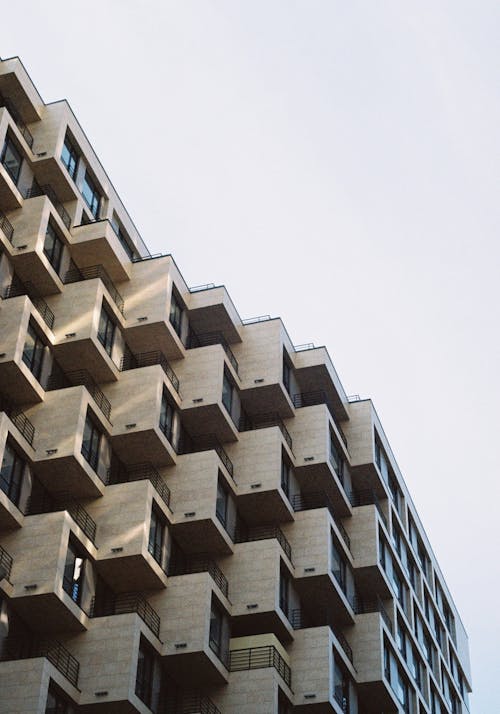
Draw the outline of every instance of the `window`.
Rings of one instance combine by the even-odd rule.
[[[288,357],[285,352],[283,355],[283,383],[289,395],[291,396],[291,386],[292,368],[289,361]]]
[[[333,695],[343,712],[349,712],[349,681],[345,673],[338,660],[336,653],[334,651],[333,666]]]
[[[397,625],[396,640],[398,648],[406,662],[406,634],[399,621],[398,621]]]
[[[169,319],[177,335],[181,338],[182,324],[182,320],[183,308],[179,297],[175,288],[173,288],[171,297],[170,312]]]
[[[407,683],[403,675],[399,669],[398,671],[397,682],[394,690],[396,695],[402,706],[405,712],[410,712],[409,688]]]
[[[114,322],[104,304],[103,304],[101,309],[97,337],[110,357],[111,356],[113,347],[116,327]]]
[[[164,387],[163,391],[160,414],[160,418],[159,425],[161,430],[170,443],[172,440],[175,410],[169,400],[166,389]]]
[[[337,446],[334,440],[332,432],[330,432],[330,461],[332,465],[335,472],[342,484],[344,483],[343,478],[343,474],[344,464],[343,459]]]
[[[228,489],[225,483],[219,475],[217,486],[216,509],[216,515],[221,524],[226,528],[227,526],[228,504],[229,500],[229,494]]]
[[[47,226],[47,227],[43,250],[49,262],[55,271],[59,274],[63,249],[63,243],[57,234],[50,221]]]
[[[0,488],[16,506],[19,504],[24,470],[26,463],[16,452],[7,441],[4,451],[0,473]]]
[[[99,213],[101,198],[101,196],[94,181],[89,175],[88,171],[86,171],[83,182],[81,191],[84,199],[91,212],[95,219],[99,218]]]
[[[281,689],[278,689],[278,714],[291,714],[292,709],[290,703],[284,694]]]
[[[60,691],[58,687],[51,681],[50,681],[46,705],[45,714],[75,714],[75,708],[69,701]]]
[[[63,579],[63,588],[70,596],[74,602],[80,605],[81,601],[83,584],[85,558],[76,544],[69,540]]]
[[[346,590],[346,564],[340,553],[340,550],[332,533],[331,536],[331,540],[332,562],[331,569],[334,576],[344,593]]]
[[[115,214],[113,216],[111,223],[112,227],[122,246],[130,260],[132,260],[135,254],[133,249],[130,244],[130,240],[119,222]]]
[[[135,691],[136,695],[149,707],[151,705],[153,696],[153,684],[154,674],[155,656],[151,647],[147,644],[145,640],[141,637],[139,648]]]
[[[392,575],[391,582],[393,589],[400,604],[404,608],[404,588],[401,576],[399,574],[393,567],[392,570]]]
[[[386,566],[386,547],[385,540],[379,535],[379,562],[383,569],[385,570]]]
[[[390,666],[390,657],[389,650],[384,640],[383,656],[384,670],[384,675],[388,682],[391,683]]]
[[[226,368],[224,368],[223,382],[222,393],[222,402],[229,414],[231,414],[232,410],[233,398],[233,386],[228,374]]]
[[[5,141],[0,160],[13,182],[17,185],[21,171],[22,161],[22,155],[13,142],[11,138],[7,136]]]
[[[279,593],[279,604],[280,608],[287,618],[289,617],[289,591],[290,583],[289,576],[285,569],[283,565],[281,565],[280,570]]]
[[[165,524],[161,515],[154,507],[151,513],[150,529],[149,533],[148,548],[149,551],[155,560],[163,567],[165,550]]]
[[[71,178],[74,179],[76,174],[79,157],[79,155],[68,136],[66,135],[61,155],[61,160],[68,172]]]
[[[23,351],[22,359],[36,379],[39,381],[42,369],[45,350],[45,346],[38,334],[36,330],[34,322],[30,320],[27,331],[27,335]]]
[[[99,456],[101,437],[101,431],[94,422],[89,412],[87,412],[83,435],[81,451],[82,454],[86,460],[95,471],[97,471]]]
[[[227,618],[222,607],[215,598],[213,595],[212,597],[210,617],[209,640],[209,645],[212,650],[221,660],[225,660],[227,649],[227,640],[228,630],[226,622]]]
[[[283,453],[282,455],[281,468],[281,487],[288,499],[290,496],[290,486],[291,470],[291,466],[285,458]]]

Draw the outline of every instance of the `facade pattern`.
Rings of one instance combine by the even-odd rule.
[[[157,714],[467,714],[470,679],[467,637],[371,401],[345,395],[326,348],[292,344],[281,320],[264,317],[242,321],[224,287],[211,285],[188,288],[171,255],[150,255],[66,101],[44,104],[18,57],[0,63],[0,713],[35,714],[87,712]]]

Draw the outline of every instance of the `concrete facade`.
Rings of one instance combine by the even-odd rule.
[[[294,346],[281,320],[264,317],[242,322],[224,286],[188,287],[172,257],[150,255],[66,101],[44,104],[18,57],[0,61],[0,714],[98,713],[181,714],[467,714],[471,684],[467,636],[371,401],[347,397],[325,347]]]

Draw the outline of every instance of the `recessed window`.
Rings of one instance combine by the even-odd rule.
[[[332,432],[330,430],[330,462],[337,476],[343,485],[344,465],[344,461],[341,455],[341,453],[334,439]]]
[[[82,441],[81,453],[93,469],[95,471],[97,471],[99,458],[100,444],[102,436],[101,431],[92,418],[89,412],[87,412]]]
[[[166,527],[163,518],[154,506],[151,513],[150,527],[148,543],[148,550],[156,561],[163,567],[165,552],[165,537]]]
[[[7,441],[4,451],[0,472],[0,488],[16,506],[19,504],[24,470],[26,463],[17,453]]]
[[[172,442],[175,410],[168,397],[165,387],[163,390],[160,414],[160,418],[159,425],[161,430],[170,443]]]
[[[228,647],[228,637],[229,631],[227,623],[227,616],[219,603],[213,595],[212,597],[210,616],[209,641],[209,645],[212,650],[221,660],[225,660]]]
[[[181,338],[182,327],[182,323],[183,307],[180,299],[175,288],[173,288],[171,298],[169,319],[177,335]]]
[[[36,379],[39,381],[42,369],[45,351],[45,345],[38,333],[32,320],[30,320],[27,331],[25,344],[24,345],[22,359]]]
[[[113,347],[116,327],[114,322],[110,314],[103,303],[101,310],[98,329],[97,336],[107,353],[111,356]]]
[[[219,475],[217,486],[216,509],[216,515],[221,524],[226,528],[227,526],[228,506],[229,500],[229,493],[228,488],[222,478]]]
[[[281,564],[280,567],[279,594],[279,602],[280,608],[287,618],[290,616],[290,577],[283,564]]]
[[[287,392],[291,397],[291,388],[292,372],[292,368],[288,357],[285,352],[283,355],[283,383]]]
[[[52,681],[50,681],[46,705],[45,714],[75,714],[76,710],[73,704],[69,702],[67,698]]]
[[[147,644],[145,640],[141,637],[139,648],[137,669],[135,691],[136,695],[149,707],[152,703],[153,695],[153,686],[155,663],[155,654],[151,647]]]
[[[78,152],[68,136],[66,135],[63,147],[61,154],[61,160],[63,164],[66,168],[71,178],[75,179],[78,164],[79,156]]]
[[[290,496],[291,468],[289,463],[282,452],[281,471],[281,487],[288,499]]]
[[[59,274],[63,249],[63,243],[51,223],[49,222],[47,226],[43,250],[44,253],[55,272]]]
[[[21,153],[17,148],[11,138],[7,136],[3,148],[0,160],[13,182],[17,185],[21,170],[23,157]]]
[[[232,382],[225,367],[224,370],[223,378],[222,397],[222,403],[230,415],[232,411],[233,399],[233,392],[234,388]]]
[[[94,218],[98,219],[101,200],[101,196],[97,188],[96,184],[87,171],[86,171],[82,185],[82,190],[81,188],[82,195]]]
[[[113,229],[128,257],[132,260],[134,257],[135,253],[134,249],[130,246],[130,240],[127,235],[117,218],[114,214],[111,223]]]
[[[337,543],[332,532],[331,537],[331,563],[332,561],[331,570],[336,580],[344,593],[346,590],[346,564],[344,559],[341,554],[340,548]]]
[[[82,597],[84,571],[84,567],[86,559],[84,554],[78,546],[70,539],[66,556],[63,580],[63,588],[75,603],[80,605]]]

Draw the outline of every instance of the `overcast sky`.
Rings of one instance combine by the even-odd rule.
[[[263,314],[282,317],[295,344],[310,342],[328,347],[347,392],[372,397],[470,636],[474,683],[473,714],[498,712],[499,572],[499,283],[499,129],[500,123],[499,51],[500,3],[496,0],[197,0],[87,0],[83,2],[25,0],[2,7],[1,57],[19,54],[46,102],[67,97],[151,251],[172,252],[189,285],[224,282],[243,318]]]

